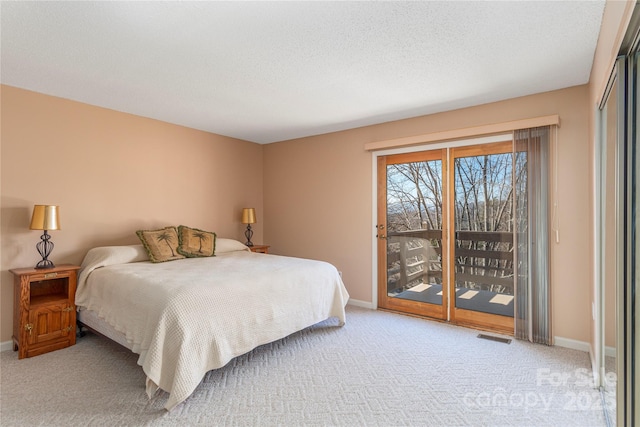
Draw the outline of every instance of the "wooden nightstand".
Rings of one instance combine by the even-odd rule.
[[[19,351],[19,359],[35,356],[74,345],[76,340],[76,318],[75,295],[78,266],[66,264],[49,269],[22,268],[9,270],[14,276],[14,308],[13,331],[13,349]]]
[[[269,245],[260,245],[254,244],[254,246],[249,247],[252,252],[257,253],[261,253],[268,254]]]

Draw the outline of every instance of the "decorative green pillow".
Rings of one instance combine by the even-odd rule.
[[[214,256],[216,241],[216,233],[205,231],[181,225],[178,228],[179,241],[178,252],[186,257],[207,257]]]
[[[156,263],[186,258],[178,252],[179,240],[177,229],[174,227],[166,227],[158,230],[140,230],[136,231],[148,254],[149,258],[152,262]]]

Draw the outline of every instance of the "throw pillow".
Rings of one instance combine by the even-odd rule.
[[[151,261],[156,263],[186,258],[178,252],[179,239],[176,227],[166,227],[158,230],[138,230],[136,233],[145,247]]]
[[[214,256],[216,241],[216,233],[205,231],[181,225],[178,228],[179,243],[178,252],[186,257],[207,257]]]

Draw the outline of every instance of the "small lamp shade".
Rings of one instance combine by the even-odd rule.
[[[48,230],[60,230],[58,206],[48,205],[35,205],[32,216],[30,227],[31,230],[44,230],[41,240],[36,246],[38,251],[42,258],[35,268],[40,269],[54,268],[56,266],[48,258],[55,245],[50,240],[51,236],[48,234]]]
[[[60,230],[58,206],[46,205],[35,205],[32,216],[30,227],[31,230]]]
[[[244,208],[242,214],[242,223],[247,225],[247,230],[245,231],[245,235],[247,239],[245,245],[250,247],[253,246],[251,239],[253,232],[251,228],[251,224],[253,224],[257,222],[254,208]]]
[[[242,214],[242,223],[245,224],[252,224],[256,223],[256,219],[255,210],[254,208],[244,208]]]

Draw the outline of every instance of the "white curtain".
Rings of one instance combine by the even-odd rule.
[[[549,222],[548,193],[550,146],[550,126],[541,127],[514,131],[514,184],[515,207],[514,212],[515,270],[515,337],[537,343],[552,345],[549,274]]]

